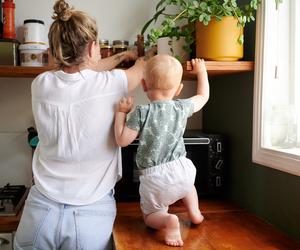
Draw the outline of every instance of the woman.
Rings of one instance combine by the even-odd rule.
[[[53,22],[48,33],[50,50],[54,61],[59,69],[55,71],[48,71],[38,76],[32,83],[32,104],[34,117],[40,140],[33,157],[33,169],[35,185],[31,189],[27,199],[19,226],[17,230],[14,244],[16,249],[112,249],[111,234],[116,212],[116,208],[113,187],[121,175],[121,165],[120,150],[115,141],[113,130],[114,106],[122,96],[139,85],[142,76],[142,72],[145,64],[143,59],[138,59],[133,67],[127,70],[119,70],[105,71],[113,68],[124,60],[134,60],[138,57],[132,52],[124,52],[106,59],[100,60],[97,27],[95,21],[83,12],[74,10],[63,0],[58,0],[54,6]]]

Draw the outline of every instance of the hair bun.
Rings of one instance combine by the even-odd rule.
[[[73,13],[73,8],[70,7],[68,3],[63,0],[57,0],[53,8],[54,10],[54,15],[51,17],[55,20],[68,21],[71,17]]]

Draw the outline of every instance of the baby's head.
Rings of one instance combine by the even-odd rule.
[[[171,56],[164,54],[160,54],[153,57],[147,62],[145,70],[144,80],[148,90],[171,90],[179,87],[182,77],[183,71],[182,66],[179,61],[175,58]]]

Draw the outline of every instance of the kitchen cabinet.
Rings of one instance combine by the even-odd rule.
[[[213,76],[220,75],[237,73],[244,72],[250,72],[254,70],[254,62],[250,61],[237,61],[233,62],[209,61],[205,62],[209,76]],[[51,69],[50,67],[32,67],[10,66],[0,66],[0,77],[28,78],[34,78],[39,74]],[[191,69],[189,61],[183,65],[184,67],[183,80],[195,80],[196,76],[189,73],[190,69]]]

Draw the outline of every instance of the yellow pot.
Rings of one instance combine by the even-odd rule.
[[[238,42],[240,35],[243,34],[243,28],[237,26],[238,22],[236,18],[229,16],[225,16],[227,17],[222,17],[222,21],[218,21],[214,18],[210,21],[208,25],[206,26],[199,22],[196,22],[196,58],[203,58],[207,60],[222,61],[236,61],[243,57],[243,45]]]

